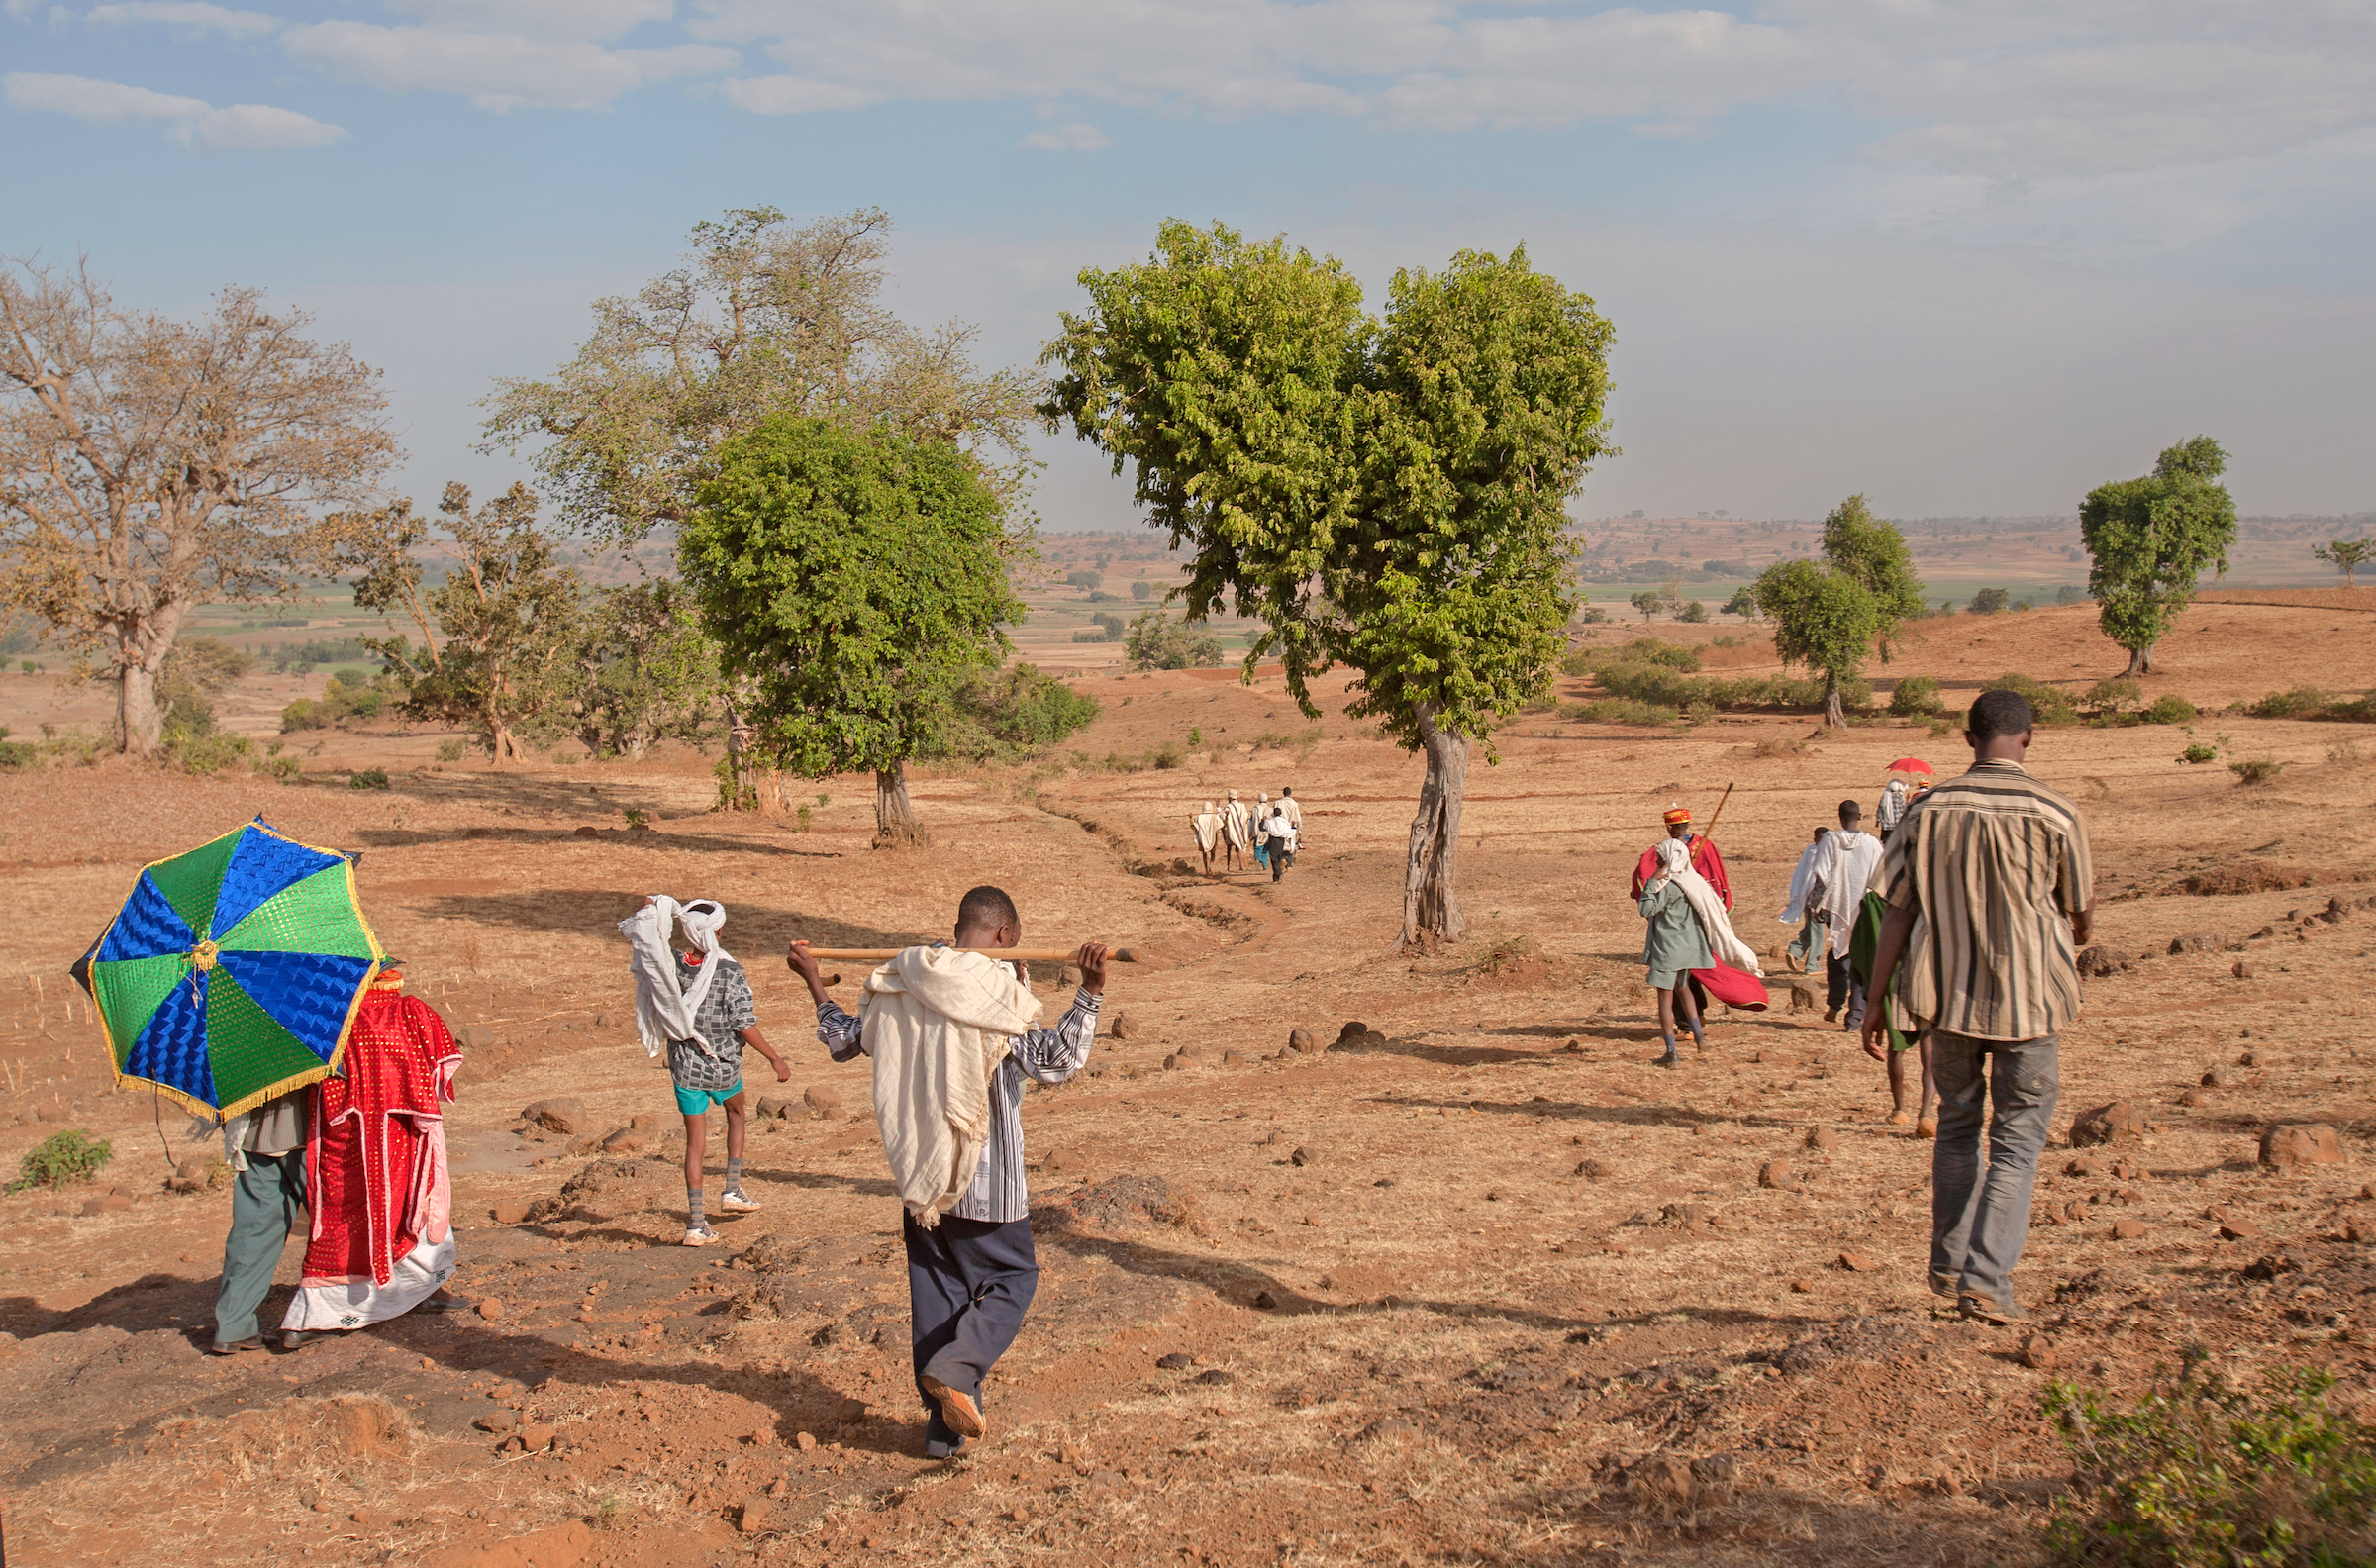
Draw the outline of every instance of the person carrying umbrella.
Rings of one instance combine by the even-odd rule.
[[[257,820],[197,848],[144,868],[126,904],[74,971],[97,1006],[119,1084],[140,1084],[197,1114],[208,1131],[222,1130],[226,1161],[237,1174],[216,1312],[215,1351],[227,1354],[263,1348],[256,1316],[296,1216],[308,1203],[312,1088],[339,1068],[366,987],[385,956],[358,908],[348,857],[292,841]]]
[[[1912,800],[1912,786],[1906,774],[1930,775],[1932,771],[1929,764],[1918,758],[1906,757],[1892,763],[1889,770],[1893,775],[1886,784],[1875,813],[1876,828],[1879,834],[1885,840],[1903,818]]]

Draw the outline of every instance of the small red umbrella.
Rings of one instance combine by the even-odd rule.
[[[1930,775],[1934,771],[1930,765],[1922,759],[1914,757],[1903,757],[1889,764],[1888,771]]]

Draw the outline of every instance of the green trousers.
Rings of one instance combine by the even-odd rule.
[[[289,1233],[306,1211],[306,1153],[301,1149],[281,1155],[248,1154],[248,1170],[238,1174],[233,1193],[232,1220],[226,1243],[216,1314],[216,1344],[228,1344],[259,1335],[258,1311],[270,1287]]]

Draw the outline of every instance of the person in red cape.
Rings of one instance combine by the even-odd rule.
[[[442,1105],[454,1101],[453,1080],[462,1058],[446,1022],[427,1003],[403,994],[401,970],[391,958],[374,978],[360,1003],[338,1073],[317,1086],[306,1158],[312,1225],[299,1287],[281,1323],[284,1350],[296,1348],[323,1333],[360,1327],[420,1308],[443,1311],[467,1305],[445,1290],[456,1267]]]
[[[1763,1011],[1768,1006],[1767,994],[1758,973],[1729,965],[1720,958],[1712,968],[1690,970],[1688,983],[1699,1015],[1704,1019],[1711,998],[1736,1010]],[[1729,913],[1734,902],[1722,856],[1711,839],[1691,833],[1692,815],[1690,809],[1676,802],[1662,816],[1669,839],[1685,841],[1690,851],[1690,867],[1707,882]],[[1659,874],[1659,848],[1655,845],[1643,852],[1633,875],[1629,896],[1638,903],[1648,883]]]
[[[1677,803],[1664,813],[1663,818],[1669,837],[1683,840],[1690,849],[1691,865],[1712,887],[1729,913],[1734,905],[1724,862],[1713,841],[1690,832],[1692,817],[1690,809]],[[1642,854],[1634,873],[1629,896],[1638,902],[1649,881],[1658,874],[1657,848],[1653,846]]]

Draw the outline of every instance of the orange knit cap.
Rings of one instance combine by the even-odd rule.
[[[1688,807],[1679,805],[1672,807],[1663,814],[1663,821],[1668,824],[1689,823],[1692,819],[1692,813]]]

